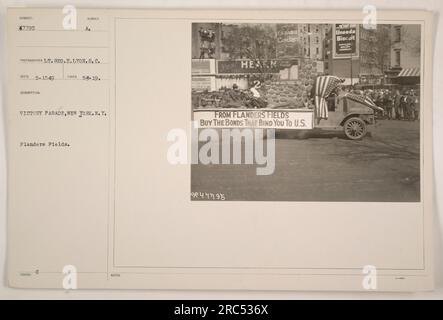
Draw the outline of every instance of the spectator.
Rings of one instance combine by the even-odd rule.
[[[420,102],[418,94],[417,96],[415,90],[411,90],[412,95],[411,96],[412,102],[413,118],[414,122],[415,120],[419,120],[420,106]]]
[[[400,119],[401,117],[401,98],[402,98],[399,90],[397,89],[395,93],[393,101],[394,101],[394,118],[396,119]]]
[[[232,108],[238,108],[244,106],[244,101],[245,99],[242,93],[239,89],[237,84],[233,84],[232,89],[228,89],[226,92],[225,99],[223,106],[225,107]]]
[[[410,90],[405,96],[405,119],[409,121],[413,121],[414,119],[414,105],[413,107],[414,100],[412,96],[412,91]]]
[[[392,113],[393,111],[393,105],[390,92],[388,91],[387,90],[383,96],[383,105],[386,112],[387,118],[389,120],[391,120],[393,115]]]

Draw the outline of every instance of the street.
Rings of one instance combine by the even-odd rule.
[[[277,134],[275,145],[275,173],[267,176],[257,176],[255,165],[193,165],[191,175],[191,192],[201,192],[222,193],[227,201],[338,201],[413,202],[420,201],[420,177],[419,122],[414,122],[395,120],[379,120],[377,126],[363,140],[357,141],[347,140],[342,133],[310,133],[303,139]]]

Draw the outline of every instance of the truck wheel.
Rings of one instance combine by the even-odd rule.
[[[355,117],[348,119],[344,124],[344,130],[345,134],[348,138],[352,140],[356,140],[360,139],[364,137],[367,131],[366,125],[364,121],[362,119]]]

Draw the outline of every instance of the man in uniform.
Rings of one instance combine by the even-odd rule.
[[[239,89],[237,84],[233,84],[232,89],[230,89],[226,92],[225,99],[224,107],[233,108],[237,108],[241,107],[245,105],[245,100],[242,93]]]

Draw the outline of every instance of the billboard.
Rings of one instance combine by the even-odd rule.
[[[263,72],[270,73],[274,73],[278,72],[277,64],[276,60],[257,61],[251,60],[222,60],[218,62],[218,70],[217,68],[219,74],[252,73],[259,73]]]
[[[279,73],[280,69],[289,68],[292,66],[300,64],[297,59],[281,60],[254,60],[246,59],[244,60],[221,60],[217,61],[217,68],[218,74],[232,74],[265,73]]]
[[[350,58],[359,58],[359,25],[355,24],[334,24],[332,29],[333,33],[332,35],[333,45],[333,59]]]
[[[240,110],[212,109],[203,109],[199,110],[194,110],[193,116],[198,128],[257,128],[268,129],[272,128],[277,129],[313,129],[313,110],[306,109],[292,110],[283,109],[281,110],[276,109],[272,110],[250,110],[252,109]]]
[[[215,74],[215,60],[213,59],[192,59],[192,65],[191,69],[193,75],[200,75],[204,74],[205,75],[211,74]]]

